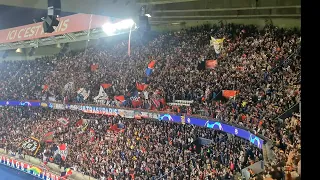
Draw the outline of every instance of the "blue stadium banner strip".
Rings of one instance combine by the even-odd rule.
[[[159,120],[164,121],[169,121],[177,123],[186,124],[190,124],[202,127],[205,127],[213,129],[222,131],[227,133],[232,134],[245,139],[249,141],[253,144],[262,149],[262,147],[264,140],[263,140],[250,132],[246,130],[229,125],[216,121],[197,118],[186,116],[182,116],[167,114],[160,114]]]
[[[185,123],[194,125],[202,127],[205,127],[222,131],[227,133],[232,134],[245,139],[256,145],[257,147],[262,148],[264,140],[260,138],[248,131],[243,129],[226,124],[216,121],[197,118],[189,116],[182,116],[167,114],[149,113],[141,111],[135,110],[134,111],[135,114],[141,114],[141,116],[145,116],[151,118],[185,124]],[[59,109],[64,110],[66,109],[84,111],[82,112],[88,113],[108,115],[112,115],[114,116],[119,115],[123,115],[123,111],[130,111],[128,110],[124,110],[116,108],[112,108],[97,106],[75,105],[64,104],[58,103],[54,103],[35,101],[0,101],[0,106],[18,106],[45,107],[55,109]]]
[[[32,106],[36,107],[40,106],[41,102],[39,101],[0,101],[0,105],[5,106]]]

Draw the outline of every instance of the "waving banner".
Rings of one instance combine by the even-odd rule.
[[[157,61],[154,60],[150,61],[150,62],[147,67],[145,71],[146,75],[149,76],[151,75],[154,69],[156,62]]]
[[[206,69],[214,69],[217,65],[217,60],[207,60],[206,59],[205,64]]]
[[[88,126],[88,120],[86,119],[81,119],[76,123],[76,127],[77,127],[81,129],[80,133],[86,132],[85,131]]]
[[[66,126],[70,123],[69,122],[67,118],[61,118],[57,119],[58,122],[65,126]]]
[[[239,92],[238,90],[222,90],[222,96],[226,97],[224,98],[228,98],[228,99],[233,97],[237,95]]]
[[[211,37],[210,44],[210,45],[214,47],[215,52],[218,54],[220,54],[221,50],[223,46],[223,44],[224,38],[218,39],[213,38],[215,37]]]
[[[86,89],[82,88],[81,88],[77,91],[78,95],[82,96],[83,100],[85,100],[89,97],[90,93],[90,90],[87,91]]]
[[[52,131],[47,133],[43,136],[42,141],[44,142],[48,142],[48,143],[53,141],[54,131]]]
[[[103,87],[111,87],[106,84],[102,84],[100,87],[99,93],[98,96],[94,97],[94,101],[97,103],[104,104],[106,100],[108,97],[108,96],[104,90],[105,88]]]
[[[36,154],[38,151],[40,147],[40,141],[37,139],[33,137],[28,137],[30,138],[25,139],[20,145],[21,148],[27,151],[32,153],[33,155],[37,155]]]

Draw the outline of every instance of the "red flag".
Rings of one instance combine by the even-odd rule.
[[[43,85],[42,87],[43,91],[41,92],[43,92],[47,91],[49,86],[47,85]]]
[[[154,98],[151,98],[152,101],[156,107],[159,107],[160,105],[160,101]]]
[[[144,91],[148,86],[148,84],[136,83],[136,89],[139,91]]]
[[[206,69],[214,69],[217,65],[217,60],[206,60],[205,65],[206,65]]]
[[[100,85],[105,89],[106,89],[112,86],[113,85],[108,83],[104,83]]]
[[[244,67],[242,66],[237,66],[236,69],[240,71],[244,71]]]
[[[153,69],[154,69],[154,67],[156,62],[157,61],[153,60],[148,64],[148,68]]]
[[[62,159],[65,160],[68,153],[68,148],[66,143],[62,144],[61,143],[58,147],[57,153],[60,154]]]
[[[238,90],[222,90],[222,96],[223,96],[227,98],[231,98],[237,95],[239,92]]]
[[[112,125],[109,129],[109,131],[120,132],[120,129],[119,129],[117,124]]]
[[[50,132],[49,132],[44,135],[42,139],[42,141],[47,142],[48,142],[48,143],[53,141],[53,137],[54,131]]]
[[[75,123],[76,127],[78,127],[83,126],[81,125],[85,122],[84,121],[83,119],[79,119],[81,120],[77,121],[76,125]]]
[[[96,71],[98,68],[98,64],[92,64],[91,67],[91,71]]]
[[[164,98],[161,98],[160,101],[162,104],[162,105],[166,105],[166,102]]]
[[[132,104],[134,108],[136,108],[142,104],[141,98],[137,96],[133,96],[135,97],[130,97],[131,101],[131,105]]]
[[[125,101],[125,99],[124,95],[119,95],[121,96],[115,96],[114,99],[120,101],[121,102]]]

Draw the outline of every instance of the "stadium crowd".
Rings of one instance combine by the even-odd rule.
[[[300,101],[300,81],[301,75],[300,58],[300,32],[296,30],[283,29],[272,26],[267,26],[260,31],[254,26],[227,24],[222,26],[203,26],[159,35],[147,43],[142,43],[138,37],[133,37],[131,43],[131,55],[127,55],[127,41],[111,45],[98,44],[99,46],[89,47],[84,51],[71,52],[51,57],[45,57],[32,61],[2,62],[0,66],[0,99],[22,99],[46,100],[50,98],[60,102],[79,102],[78,94],[76,90],[83,88],[90,91],[88,98],[80,101],[86,103],[96,103],[93,98],[98,96],[100,85],[104,83],[113,84],[105,90],[108,97],[107,105],[118,105],[122,104],[112,98],[116,96],[127,95],[135,86],[136,82],[140,82],[147,77],[148,87],[146,93],[140,93],[141,103],[138,108],[172,111],[174,107],[170,107],[161,101],[159,108],[152,99],[159,97],[165,98],[166,102],[173,102],[177,100],[194,100],[187,112],[198,114],[199,110],[204,111],[204,115],[251,129],[256,133],[264,136],[275,142],[275,160],[269,164],[266,172],[276,176],[274,172],[279,168],[284,172],[283,168],[289,166],[293,171],[299,162],[300,150],[300,119],[297,115],[280,122],[275,119]],[[211,36],[217,38],[225,38],[221,52],[217,54],[209,42]],[[240,90],[236,97],[227,100],[218,97],[222,90]],[[209,59],[217,60],[217,65],[213,70],[199,68],[200,63]],[[155,67],[151,76],[145,76],[145,70],[150,60],[156,60]],[[162,174],[171,170],[170,162],[162,162],[157,165],[163,167]],[[134,124],[126,124],[127,127],[136,128],[142,128]],[[128,102],[121,106],[132,107],[132,103]],[[93,176],[92,169],[84,171]],[[205,133],[210,133],[203,129],[194,128]],[[182,161],[187,159],[191,156],[182,156]],[[166,158],[153,156],[152,158],[161,159]],[[169,148],[165,143],[161,148]],[[70,152],[70,160],[75,160]],[[233,151],[238,148],[227,147]],[[96,65],[96,69],[91,69],[92,65]],[[172,128],[181,128],[174,124]],[[227,144],[234,143],[228,139]],[[235,157],[240,153],[233,153]],[[176,149],[182,148],[173,145]],[[158,171],[153,173],[159,175]],[[53,126],[49,122],[48,126]]]
[[[249,142],[240,138],[228,135],[222,132],[189,125],[180,125],[170,122],[145,119],[140,120],[123,118],[119,116],[106,116],[87,114],[80,111],[69,111],[53,110],[24,107],[6,107],[1,109],[1,124],[0,139],[5,148],[10,151],[25,154],[34,155],[29,152],[23,152],[19,144],[26,138],[31,136],[42,140],[41,147],[36,156],[48,162],[52,156],[54,162],[63,166],[72,167],[72,169],[97,178],[103,178],[123,179],[134,176],[137,179],[142,178],[157,179],[161,177],[168,179],[203,179],[206,177],[225,179],[230,179],[243,168],[257,161],[262,160],[262,150],[256,147]],[[56,146],[63,143],[67,143],[69,151],[64,162],[59,155],[55,154]],[[81,119],[86,119],[88,123],[87,129],[94,129],[94,140],[88,130],[82,132],[82,128],[77,126],[77,122]],[[212,140],[210,145],[203,146],[196,144],[191,144],[200,137]],[[44,142],[44,135],[54,130],[53,142]],[[62,117],[68,117],[69,125],[64,126],[56,120]],[[117,125],[121,130],[111,131],[113,125]],[[198,152],[195,151],[198,147],[202,149]]]

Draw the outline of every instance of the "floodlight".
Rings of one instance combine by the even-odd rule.
[[[135,25],[135,22],[131,19],[127,19],[123,20],[113,24],[109,23],[104,24],[102,27],[103,31],[109,36],[115,35],[119,30],[124,30],[132,28],[133,25]]]
[[[115,35],[113,34],[117,31],[116,30],[114,26],[114,24],[107,23],[103,25],[102,28],[105,33],[109,36]]]
[[[129,29],[134,25],[134,21],[131,19],[125,19],[127,20],[123,20],[114,24],[115,28],[118,30]]]
[[[16,49],[16,53],[22,53],[22,49],[21,48],[17,48],[19,49]]]

